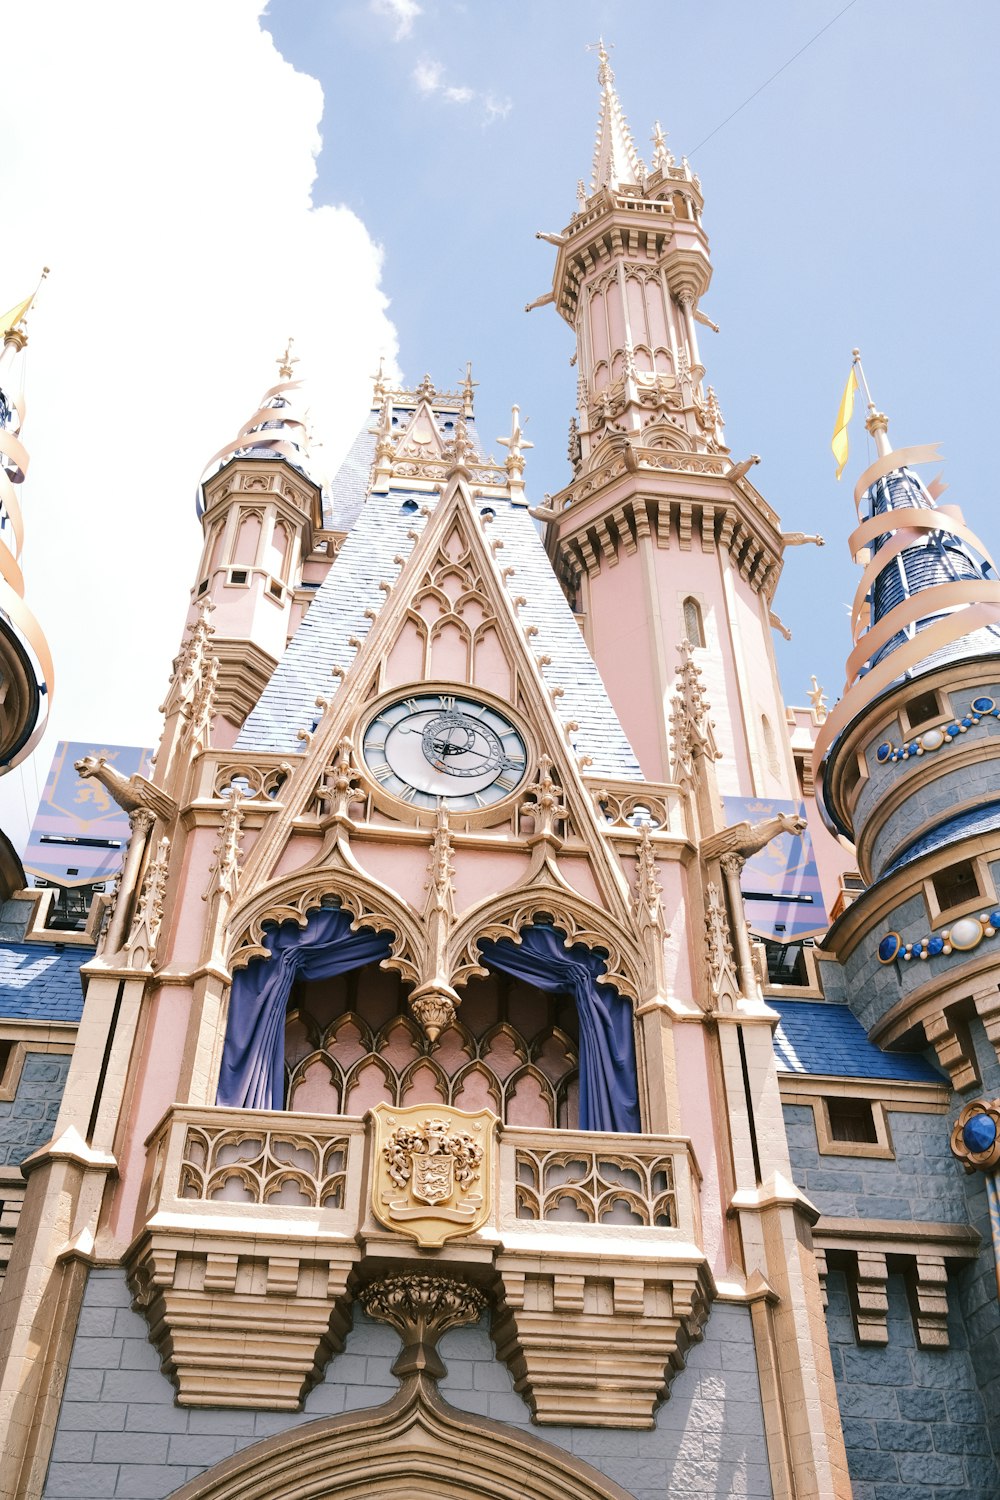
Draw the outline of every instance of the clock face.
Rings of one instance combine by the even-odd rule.
[[[495,804],[514,791],[526,775],[527,757],[524,741],[511,722],[495,709],[472,698],[435,692],[427,692],[397,700],[384,707],[365,729],[362,752],[369,771],[387,791],[418,808],[434,808],[441,802],[453,810],[474,810]]]

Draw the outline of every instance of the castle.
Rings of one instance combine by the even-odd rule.
[[[3,1500],[236,1500],[379,1496],[607,1500],[998,1495],[1000,990],[993,938],[1000,929],[1000,585],[981,541],[918,475],[932,448],[892,449],[885,416],[868,406],[878,458],[856,481],[858,582],[844,695],[786,709],[775,670],[773,601],[790,535],[726,440],[697,339],[711,269],[699,179],[656,130],[652,163],[639,161],[603,48],[594,179],[554,245],[551,303],[576,332],[576,403],[566,487],[534,507],[525,493],[526,442],[516,406],[497,461],[477,433],[471,376],[454,392],[376,382],[371,416],[329,488],[314,479],[302,393],[288,357],[251,417],[208,467],[199,493],[204,539],[154,765],[109,754],[61,758],[55,775],[100,792],[121,862],[93,855],[30,887],[13,850],[0,859],[0,1421]],[[29,744],[52,670],[4,594],[2,741],[7,762]],[[9,404],[0,436],[5,527],[24,454]]]

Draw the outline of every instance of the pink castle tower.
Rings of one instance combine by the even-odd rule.
[[[113,910],[85,973],[86,1002],[53,1139],[26,1159],[27,1193],[0,1304],[2,1500],[113,1495],[200,1500],[381,1494],[639,1500],[670,1494],[828,1499],[852,1494],[835,1379],[855,1378],[828,1334],[824,1298],[848,1295],[858,1343],[882,1350],[889,1337],[887,1282],[909,1268],[920,1351],[947,1351],[947,1268],[978,1256],[980,1239],[951,1204],[855,1213],[828,1186],[846,1168],[905,1179],[886,1120],[899,1108],[898,1139],[946,1128],[947,1084],[922,1056],[882,1056],[846,1003],[837,952],[816,945],[853,856],[817,824],[814,859],[800,802],[824,703],[786,715],[774,666],[772,598],[790,537],[730,451],[696,338],[711,272],[700,181],[654,129],[651,166],[638,159],[602,44],[595,177],[560,235],[550,300],[576,331],[578,395],[568,485],[538,508],[526,501],[526,441],[516,405],[497,460],[477,432],[471,369],[456,391],[376,379],[371,417],[328,490],[311,477],[305,412],[290,353],[250,421],[210,464],[200,495],[205,536],[153,774],[126,778],[97,761],[85,766],[129,812],[132,831]]]

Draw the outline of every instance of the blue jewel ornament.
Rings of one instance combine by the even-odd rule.
[[[994,699],[988,697],[979,697],[974,699],[971,705],[972,710],[980,714],[989,714],[993,712],[995,705]]]
[[[932,936],[927,941],[926,948],[929,956],[936,956],[942,953],[945,945],[944,939],[939,936]]]
[[[900,952],[903,946],[901,936],[893,931],[883,937],[878,945],[877,954],[879,961],[884,964],[892,962]]]
[[[967,1149],[974,1154],[981,1154],[990,1150],[996,1142],[997,1134],[997,1124],[989,1114],[981,1113],[972,1116],[963,1127],[962,1138]]]
[[[876,758],[879,763],[883,763],[889,759],[893,752],[893,748],[890,742],[883,742],[878,748],[876,752]]]
[[[950,737],[955,737],[959,735],[961,731],[959,725],[953,724],[946,727],[945,733]]]
[[[990,913],[988,918],[989,924],[995,930],[1000,930],[1000,910],[995,910]]]

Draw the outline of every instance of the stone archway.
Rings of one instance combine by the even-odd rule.
[[[634,1500],[625,1490],[581,1461],[530,1434],[518,1432],[500,1423],[459,1412],[443,1401],[429,1378],[417,1373],[407,1378],[394,1398],[380,1407],[317,1421],[252,1446],[176,1491],[170,1500],[388,1500],[392,1496],[402,1500]]]

